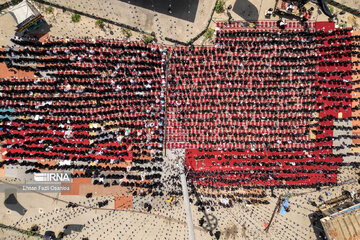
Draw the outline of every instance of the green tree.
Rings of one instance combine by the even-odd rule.
[[[30,229],[31,232],[35,232],[39,231],[39,226],[35,224],[33,224]]]
[[[215,30],[211,28],[208,28],[204,34],[204,37],[208,39],[211,39],[213,37]]]
[[[45,11],[47,14],[52,14],[54,12],[54,8],[51,6],[50,6],[46,8]]]
[[[142,38],[143,42],[146,44],[153,42],[154,38],[153,36],[144,34]]]
[[[126,28],[122,28],[122,33],[125,37],[125,38],[129,39],[132,35],[132,31],[131,30]]]
[[[71,18],[72,20],[72,22],[76,23],[80,21],[81,20],[81,16],[79,14],[75,13],[74,13]]]
[[[215,9],[216,13],[223,13],[225,10],[225,6],[224,8],[225,2],[224,0],[218,0],[216,3]]]
[[[104,26],[104,21],[100,19],[97,19],[95,23],[96,26],[102,29],[103,27],[104,29],[105,24]]]

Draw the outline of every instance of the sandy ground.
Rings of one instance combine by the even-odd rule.
[[[0,240],[36,240],[40,238],[34,237],[26,236],[20,233],[15,232],[11,230],[4,229],[0,229]]]
[[[139,28],[147,32],[155,32],[159,40],[163,42],[165,37],[170,37],[182,41],[186,41],[195,36],[205,28],[206,24],[210,17],[211,11],[215,3],[215,0],[199,0],[198,9],[194,22],[187,21],[182,19],[176,18],[150,10],[116,0],[105,0],[100,2],[96,1],[78,0],[51,0],[51,2],[88,13],[96,14],[98,16]],[[70,24],[63,25],[63,33],[71,35],[76,34],[95,35],[99,34],[97,31],[93,32],[91,24],[86,28],[83,28],[87,21],[86,19],[80,28],[74,27],[74,25]],[[59,24],[62,21],[69,22],[71,17],[67,16],[64,20],[57,20]],[[119,37],[119,34],[114,32],[114,37]],[[60,14],[56,13],[56,18],[62,14],[62,10]],[[58,32],[56,29],[54,33]]]
[[[16,22],[13,16],[12,16],[7,10],[0,13],[0,46],[6,46],[10,44],[10,37],[14,36],[14,34],[16,30]]]

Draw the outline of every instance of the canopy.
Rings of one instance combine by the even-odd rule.
[[[10,11],[14,17],[18,25],[19,24],[20,24],[30,17],[32,16],[36,16],[38,15],[29,4],[27,1],[23,1],[12,9]]]

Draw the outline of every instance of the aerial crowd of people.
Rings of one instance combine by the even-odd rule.
[[[19,48],[8,48],[0,52],[1,60],[11,69],[34,72],[34,78],[19,78],[15,77],[1,79],[0,89],[1,115],[0,137],[7,142],[1,146],[4,160],[1,164],[14,164],[32,166],[37,169],[73,169],[84,170],[84,174],[75,174],[74,177],[95,177],[94,184],[134,186],[150,189],[159,185],[156,181],[160,179],[162,157],[165,113],[165,65],[166,49],[159,46],[149,46],[139,43],[127,43],[111,40],[91,40],[87,39],[77,40],[49,39],[44,42],[16,38],[12,40]],[[55,164],[30,161],[26,159],[41,159],[56,160]],[[113,174],[101,175],[105,171],[113,171]]]
[[[353,109],[358,109],[357,105],[352,109],[352,101],[359,101],[351,95],[359,90],[352,90],[352,76],[359,74],[359,70],[354,69],[351,57],[359,54],[359,36],[351,36],[351,29],[326,30],[314,29],[310,31],[245,28],[219,24],[214,46],[205,46],[177,47],[171,51],[169,81],[168,133],[167,148],[187,148],[186,158],[191,178],[199,184],[216,187],[225,186],[254,186],[303,187],[333,184],[337,182],[337,167],[343,164],[341,159],[354,154],[346,150],[358,144],[333,144],[339,139],[357,139],[358,136],[346,133],[354,128],[343,126],[347,121],[359,118],[351,115]],[[340,132],[335,135],[334,131]]]
[[[1,78],[0,98],[1,114],[0,138],[7,141],[2,146],[4,160],[1,164],[16,164],[51,169],[83,169],[86,173],[77,175],[91,177],[95,170],[98,183],[102,184],[106,178],[117,179],[112,183],[150,188],[162,185],[157,182],[161,177],[164,148],[173,149],[186,149],[186,163],[191,179],[198,184],[214,187],[229,186],[315,186],[336,183],[337,167],[342,164],[342,158],[353,154],[342,150],[356,145],[334,144],[337,140],[358,137],[347,134],[353,128],[343,126],[346,121],[357,118],[350,115],[358,106],[352,107],[352,101],[359,101],[351,95],[358,90],[352,88],[352,76],[359,73],[352,65],[351,56],[359,54],[359,36],[351,36],[351,29],[328,30],[314,29],[309,31],[247,28],[218,25],[214,46],[167,47],[156,45],[99,39],[48,39],[43,42],[16,38],[12,40],[18,47],[9,47],[0,52],[0,61],[15,71],[34,71],[34,78]],[[59,165],[43,164],[24,159],[57,159]],[[101,175],[102,171],[124,172],[120,174]]]

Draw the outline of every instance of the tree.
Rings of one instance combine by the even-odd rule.
[[[145,35],[144,33],[143,38],[143,42],[146,44],[151,43],[154,39],[154,37],[149,35]]]
[[[51,6],[50,6],[46,8],[45,11],[47,14],[52,14],[54,12],[54,8]]]
[[[211,39],[213,37],[215,30],[211,28],[208,28],[204,34],[204,37],[208,39]]]
[[[103,27],[104,29],[104,21],[100,19],[97,19],[95,23],[96,26],[102,29]]]
[[[30,231],[33,232],[38,232],[39,230],[39,226],[35,224],[31,226]]]
[[[71,18],[72,20],[72,22],[76,23],[80,21],[81,17],[79,14],[75,13],[76,14],[73,14]]]
[[[224,0],[218,0],[216,3],[215,9],[216,13],[223,13],[225,10],[224,6],[225,4]]]
[[[125,38],[129,39],[132,35],[132,34],[131,30],[126,28],[122,28],[122,32],[125,37]]]
[[[63,233],[65,232],[61,231],[58,233],[57,239],[63,239],[65,234]]]

